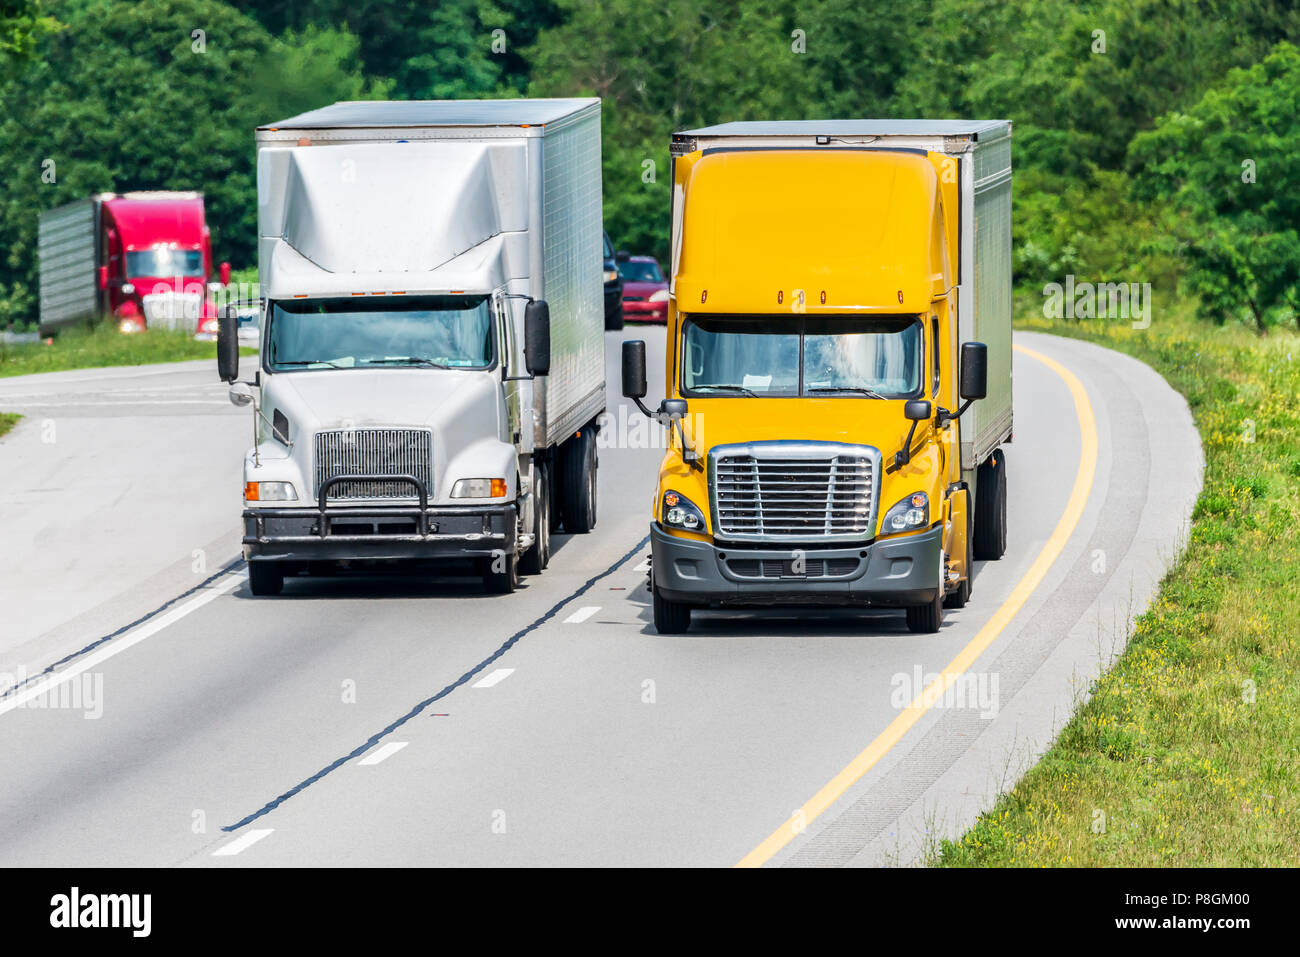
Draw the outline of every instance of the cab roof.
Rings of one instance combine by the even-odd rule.
[[[261,125],[256,129],[269,131],[307,129],[457,127],[539,126],[554,122],[599,104],[598,98],[567,98],[527,99],[519,98],[491,100],[355,101],[345,101],[272,123]]]
[[[980,134],[994,138],[1009,133],[1011,124],[1009,120],[923,119],[858,119],[846,120],[736,121],[679,132],[679,136],[762,136],[801,135],[854,136],[953,136],[970,135],[978,139]]]

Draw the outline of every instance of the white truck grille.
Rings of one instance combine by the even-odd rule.
[[[874,537],[881,457],[874,447],[831,443],[756,442],[744,445],[720,446],[711,451],[709,480],[715,535],[731,541],[861,541]]]
[[[197,331],[202,304],[202,297],[198,294],[166,292],[146,294],[141,298],[147,327],[186,331]]]
[[[404,429],[355,429],[317,432],[315,436],[315,492],[318,497],[323,483],[333,478],[349,475],[411,475],[421,483],[432,498],[432,439],[430,430]],[[407,482],[370,481],[366,482],[340,482],[329,489],[329,499],[412,499],[418,497],[415,489]]]

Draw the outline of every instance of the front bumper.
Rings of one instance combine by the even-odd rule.
[[[669,535],[656,523],[651,526],[652,572],[655,587],[666,599],[698,606],[726,607],[811,604],[904,607],[933,601],[940,579],[942,525],[918,534],[852,547],[802,548],[802,574],[797,573],[794,562],[798,557],[795,547],[773,548],[728,547]]]
[[[516,505],[423,508],[416,506],[340,506],[297,508],[254,508],[243,511],[244,533],[243,555],[248,561],[267,560],[299,561],[389,559],[444,559],[486,557],[502,552],[514,554],[517,532]]]

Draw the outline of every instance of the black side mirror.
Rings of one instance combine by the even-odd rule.
[[[925,421],[931,418],[932,414],[932,407],[930,401],[926,400],[917,400],[913,399],[906,402],[904,409],[905,416],[908,420],[915,421]]]
[[[217,360],[219,376],[223,382],[233,383],[239,376],[238,317],[233,307],[226,306],[220,312],[218,318],[217,351]]]
[[[628,340],[622,344],[622,387],[624,396],[636,400],[643,399],[647,392],[646,361],[646,346],[643,340]]]
[[[960,369],[960,397],[964,400],[974,400],[986,398],[987,393],[987,346],[980,342],[967,342],[962,345]]]
[[[526,303],[524,319],[524,355],[526,371],[532,376],[545,376],[549,374],[551,354],[549,311],[548,303],[543,300],[533,300]]]
[[[630,253],[626,250],[620,250],[616,252],[616,261],[621,262],[626,262],[630,260]]]
[[[664,399],[661,404],[659,411],[671,421],[683,419],[687,415],[688,409],[688,404],[686,399]]]

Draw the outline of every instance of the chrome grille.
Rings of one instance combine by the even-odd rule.
[[[719,538],[735,541],[814,541],[861,540],[873,538],[881,458],[877,448],[834,443],[761,442],[715,448],[710,454],[710,485],[715,533]]]
[[[332,478],[349,475],[401,474],[413,476],[423,484],[428,494],[432,498],[432,443],[430,430],[400,429],[355,429],[317,432],[315,436],[315,492],[318,497],[322,483]],[[418,497],[407,482],[344,482],[332,486],[329,493],[330,499],[410,499]]]

